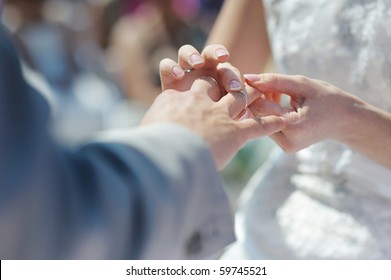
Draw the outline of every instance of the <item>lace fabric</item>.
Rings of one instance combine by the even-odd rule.
[[[241,208],[237,216],[237,228],[239,241],[250,258],[291,258],[314,259],[325,258],[348,259],[391,259],[391,171],[356,153],[345,146],[331,141],[327,141],[312,146],[294,155],[280,154],[271,159],[252,179],[241,197]],[[342,0],[338,1],[322,0],[264,0],[269,33],[275,62],[280,72],[292,74],[302,74],[329,82],[385,110],[391,111],[391,56],[389,52],[391,44],[391,1],[383,0]]]

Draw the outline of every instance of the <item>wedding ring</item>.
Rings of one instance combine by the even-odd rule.
[[[187,68],[189,69],[184,69],[185,74],[186,73],[189,73],[195,69],[193,68]]]
[[[245,108],[243,109],[247,109],[248,105],[248,97],[247,93],[246,93],[243,91],[236,91],[241,94],[241,97],[242,95],[245,101]]]

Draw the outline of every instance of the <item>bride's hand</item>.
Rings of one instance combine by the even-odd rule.
[[[282,131],[275,134],[272,137],[286,152],[294,152],[326,139],[331,139],[343,142],[351,135],[353,129],[352,122],[354,118],[353,113],[356,106],[364,104],[361,100],[328,83],[303,76],[296,76],[273,74],[259,74],[261,75],[250,74],[245,76],[246,82],[250,85],[267,94],[272,93],[285,94],[291,97],[291,108],[286,108],[283,115],[287,121],[287,125]]]

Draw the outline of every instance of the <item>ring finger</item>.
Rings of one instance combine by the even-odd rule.
[[[193,46],[189,45],[184,45],[179,49],[178,54],[178,63],[181,67],[183,69],[197,69],[203,66],[204,62],[204,60],[199,53]]]

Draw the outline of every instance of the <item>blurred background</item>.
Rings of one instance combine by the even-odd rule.
[[[179,47],[185,44],[191,44],[201,51],[211,28],[224,0],[4,0],[4,11],[1,19],[11,32],[22,58],[25,77],[46,96],[52,108],[53,122],[51,126],[54,137],[63,144],[71,147],[81,143],[96,133],[103,130],[136,126],[157,95],[161,92],[158,68],[160,60],[166,57],[176,60]],[[228,193],[235,208],[239,193],[255,170],[261,165],[273,146],[269,139],[260,139],[247,144],[222,173]]]

